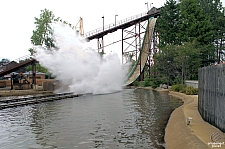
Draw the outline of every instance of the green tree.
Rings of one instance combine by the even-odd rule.
[[[35,16],[35,20],[34,24],[36,24],[36,30],[33,31],[33,34],[31,38],[31,42],[33,45],[37,45],[46,46],[48,48],[54,47],[54,45],[52,37],[52,30],[50,24],[51,23],[52,23],[55,18],[53,12],[46,9],[42,10],[41,9],[41,13],[39,18],[36,18]],[[30,49],[31,54],[32,53],[34,52],[33,49]]]
[[[224,45],[223,41],[225,40],[225,35],[224,37],[225,31],[225,24],[224,10],[220,1],[221,0],[215,0],[211,1],[205,0],[199,0],[200,4],[200,5],[202,8],[203,13],[208,15],[210,16],[210,20],[212,24],[213,28],[213,35],[212,42],[214,43],[215,47],[215,51],[216,55],[215,56],[215,60],[219,62],[220,60],[224,60],[221,58],[224,57]]]
[[[168,84],[179,83],[184,83],[184,80],[189,79],[191,80],[198,79],[198,69],[200,68],[201,62],[200,53],[200,49],[196,47],[198,47],[198,43],[194,41],[192,42],[186,42],[181,45],[169,45],[162,47],[160,52],[154,55],[154,62],[155,62],[154,66],[154,70],[157,70],[157,74],[156,72],[155,74],[157,78],[161,78],[161,82],[163,82],[163,80],[167,80]]]
[[[41,10],[41,14],[40,14],[39,18],[35,17],[35,21],[34,23],[36,26],[34,31],[33,29],[33,34],[31,37],[31,43],[35,46],[39,45],[40,46],[46,47],[46,49],[56,48],[55,47],[54,40],[52,37],[53,31],[51,27],[50,23],[57,22],[61,22],[68,25],[68,26],[72,27],[72,25],[65,21],[64,21],[58,17],[59,18],[56,18],[52,11],[51,11],[47,9],[43,9],[45,10]],[[36,65],[37,70],[38,70],[41,72],[47,73],[48,72],[47,69],[42,66],[38,64],[39,65]],[[34,50],[35,49],[31,48],[29,50],[32,56],[35,52]],[[32,70],[31,67],[27,67],[26,70],[28,71]]]
[[[183,0],[180,4],[180,16],[179,25],[180,31],[179,38],[183,40],[180,41],[185,42],[191,42],[195,40],[202,44],[208,44],[212,41],[211,38],[213,33],[212,29],[212,25],[210,21],[210,17],[207,15],[203,14],[201,7],[198,4],[198,0]]]
[[[152,69],[156,71],[154,74],[156,79],[157,78],[161,78],[159,80],[161,79],[161,82],[165,82],[166,79],[166,83],[171,84],[173,83],[173,80],[178,80],[179,74],[178,64],[174,61],[175,56],[176,58],[177,52],[177,46],[172,44],[173,45],[169,45],[162,47],[161,46],[160,52],[155,54],[154,57],[154,69]]]
[[[187,42],[182,45],[178,46],[177,47],[176,51],[177,55],[174,57],[174,61],[178,64],[178,69],[181,70],[182,82],[180,83],[184,83],[184,81],[188,79],[193,80],[199,79],[198,78],[198,69],[199,69],[201,65],[200,50],[201,49],[196,48],[197,46],[197,42],[193,41],[194,42]]]
[[[10,60],[6,58],[2,58],[0,61],[0,66],[3,66],[9,63],[10,61]]]
[[[157,21],[157,28],[159,32],[160,41],[160,45],[163,46],[169,44],[177,44],[179,43],[179,39],[177,37],[178,25],[179,13],[179,9],[178,5],[175,0],[167,0],[165,4],[160,10],[160,16],[161,16]]]
[[[224,28],[225,24],[225,17],[223,16],[221,3],[220,0],[209,1],[207,0],[183,0],[178,4],[173,0],[167,0],[166,4],[161,8],[160,13],[160,17],[157,21],[157,29],[159,32],[160,42],[159,47],[161,51],[154,56],[154,66],[153,70],[154,78],[157,78],[158,81],[167,79],[171,83],[175,82],[178,83],[183,83],[185,79],[198,79],[198,70],[200,67],[208,65],[222,59],[220,58],[224,56],[225,32]]]
[[[178,36],[182,43],[187,42],[197,41],[200,45],[204,46],[208,45],[210,47],[209,45],[212,45],[212,41],[213,29],[212,24],[211,24],[209,15],[203,13],[202,9],[198,3],[198,0],[183,0],[180,4],[180,10],[179,29],[179,36]],[[214,48],[201,48],[200,50],[202,62],[201,66],[208,65],[212,62],[215,61],[213,51],[214,53]]]
[[[47,69],[39,64],[38,62],[35,67],[36,67],[36,69],[38,72],[49,73]],[[26,67],[26,71],[32,71],[32,65],[31,67],[30,65]]]
[[[41,14],[40,14],[39,18],[35,17],[35,22],[33,23],[37,25],[36,26],[35,30],[33,30],[33,34],[31,38],[31,43],[36,46],[37,45],[43,46],[49,49],[53,47],[55,47],[53,38],[52,37],[53,32],[51,27],[50,23],[57,22],[61,22],[68,25],[68,26],[72,27],[72,25],[65,21],[64,21],[58,17],[59,18],[56,18],[52,11],[51,11],[47,9],[43,9],[45,10],[41,10]],[[34,49],[32,48],[29,49],[32,55],[34,53]]]

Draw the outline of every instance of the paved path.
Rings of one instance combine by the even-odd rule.
[[[197,108],[198,106],[198,96],[196,95],[191,95],[193,96],[183,94],[181,93],[174,92],[170,92],[170,95],[180,98],[184,101],[184,104],[180,107],[178,108],[172,113],[166,129],[165,138],[167,149],[179,149],[177,148],[186,149],[203,149],[212,148],[212,145],[207,143],[213,142],[210,139],[211,134],[218,132],[222,138],[218,141],[222,143],[224,142],[225,143],[225,133],[216,128],[203,120],[200,115]],[[187,125],[187,118],[190,117],[194,120],[192,120],[190,125]],[[218,147],[213,147],[216,148],[221,149],[225,149],[225,144]]]

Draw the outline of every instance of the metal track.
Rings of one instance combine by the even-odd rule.
[[[51,101],[64,99],[68,98],[72,98],[81,96],[81,94],[76,94],[76,95],[72,93],[59,93],[61,94],[56,94],[46,95],[30,97],[21,98],[5,99],[0,100],[0,109],[3,109],[13,107],[21,106],[30,104],[34,104],[42,102],[46,102]]]

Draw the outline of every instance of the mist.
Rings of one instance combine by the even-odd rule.
[[[56,92],[73,92],[77,94],[82,94],[86,93],[99,94],[110,93],[122,90],[123,80],[126,72],[122,70],[122,65],[118,56],[116,53],[111,53],[102,57],[101,57],[99,53],[91,48],[84,48],[86,45],[86,41],[78,36],[76,32],[66,25],[53,23],[52,26],[54,43],[57,48],[49,49],[44,48],[46,47],[35,47],[36,52],[35,57],[39,62],[43,66],[51,73],[55,76],[56,84],[57,88]]]

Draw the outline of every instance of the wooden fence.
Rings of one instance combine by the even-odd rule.
[[[199,88],[198,99],[198,109],[203,119],[218,128],[224,132],[225,132],[225,66],[224,64],[220,64],[220,65],[204,67],[199,69],[198,73],[199,79],[198,90]]]

